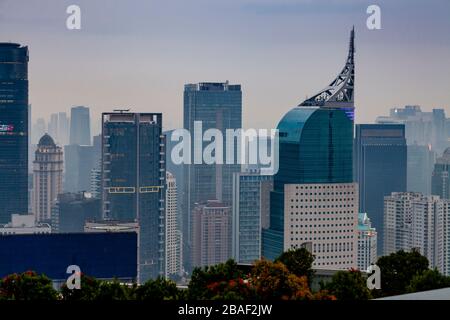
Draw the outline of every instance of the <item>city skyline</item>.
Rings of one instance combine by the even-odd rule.
[[[94,3],[79,1],[82,12],[82,29],[74,31],[65,29],[67,1],[40,1],[39,6],[46,9],[36,14],[37,1],[26,2],[2,0],[0,4],[0,39],[28,45],[33,54],[30,64],[30,102],[32,106],[33,122],[40,117],[48,118],[50,114],[68,110],[74,105],[86,105],[92,109],[93,134],[99,133],[101,113],[119,107],[131,107],[133,112],[145,112],[150,104],[153,111],[166,113],[165,130],[182,127],[182,89],[184,84],[205,81],[229,81],[243,85],[243,127],[274,128],[276,120],[298,101],[322,85],[322,79],[343,59],[345,32],[354,24],[358,33],[357,43],[359,84],[355,100],[357,108],[356,123],[373,123],[377,115],[388,114],[389,108],[413,104],[423,105],[424,109],[441,108],[449,110],[450,93],[446,89],[445,77],[450,71],[450,42],[444,33],[450,22],[442,15],[450,6],[446,1],[436,0],[429,6],[417,1],[377,2],[382,11],[382,30],[368,30],[366,26],[368,1],[351,1],[339,6],[333,1],[322,0],[314,3],[307,1],[231,1],[221,4],[196,0],[189,6],[177,0],[169,4],[135,1],[129,7],[117,1]],[[323,28],[308,28],[318,17],[323,24]],[[168,15],[170,19],[162,20],[161,15]],[[431,22],[425,17],[433,17]]]

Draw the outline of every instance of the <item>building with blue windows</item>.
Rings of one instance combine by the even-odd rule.
[[[103,113],[102,118],[102,182],[103,218],[123,222],[130,222],[137,221],[139,225],[139,258],[138,279],[139,283],[143,283],[149,279],[164,276],[165,262],[165,182],[166,177],[165,158],[165,139],[162,133],[162,113],[132,113],[124,111],[110,113]]]
[[[288,249],[304,246],[310,247],[316,256],[315,267],[343,269],[356,266],[357,241],[356,237],[357,219],[357,186],[353,181],[353,167],[354,91],[354,31],[352,29],[348,56],[344,69],[326,88],[289,111],[278,124],[279,136],[279,170],[274,179],[274,190],[271,194],[270,203],[270,228],[263,231],[263,257],[273,260]]]
[[[28,47],[13,43],[0,43],[0,224],[10,223],[12,214],[24,214],[28,212],[28,125],[29,120],[28,113],[28,64],[29,58],[28,51]]]
[[[232,253],[233,259],[239,263],[249,264],[261,258],[262,234],[262,229],[268,229],[270,218],[270,193],[273,189],[273,176],[265,175],[261,175],[258,170],[254,171],[235,173],[233,177],[233,204],[232,227]]]
[[[112,279],[117,278],[123,281],[131,282],[136,279],[137,271],[137,232],[109,232],[107,233],[84,233],[62,234],[32,234],[0,235],[0,278],[13,273],[20,273],[30,270],[47,275],[51,279],[56,282],[64,281],[70,276],[66,272],[68,265],[78,265],[84,274],[101,279]]]
[[[366,212],[371,219],[372,224],[376,229],[378,233],[377,241],[378,241],[379,254],[382,254],[384,234],[384,224],[383,220],[384,212],[384,197],[389,195],[393,192],[405,192],[407,187],[407,146],[405,136],[405,126],[402,124],[360,124],[356,126],[356,132],[354,144],[354,166],[355,180],[359,185],[359,208],[361,212]]]
[[[196,123],[201,122],[201,135],[208,129],[219,129],[225,138],[225,129],[242,129],[242,96],[241,85],[227,82],[210,83],[186,84],[184,90],[184,129],[188,130],[194,139],[194,130]],[[184,243],[183,253],[186,270],[190,270],[189,262],[192,261],[191,252],[192,237],[191,232],[193,211],[196,203],[203,203],[209,200],[218,200],[231,207],[232,197],[232,185],[233,173],[240,171],[240,165],[237,161],[237,150],[235,149],[235,162],[231,164],[219,164],[211,165],[206,163],[185,165],[180,197],[183,201],[182,210],[182,227]],[[202,140],[201,151],[210,143]],[[191,143],[191,156],[194,157],[194,143]]]

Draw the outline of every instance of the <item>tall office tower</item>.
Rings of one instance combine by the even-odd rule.
[[[207,129],[219,129],[225,138],[225,129],[237,129],[242,128],[242,94],[240,85],[232,85],[227,82],[223,83],[209,83],[189,84],[185,85],[184,94],[184,128],[190,132],[193,138],[195,125],[201,124],[201,136]],[[234,172],[240,172],[240,164],[217,164],[213,165],[202,162],[202,164],[196,164],[186,165],[184,169],[183,212],[182,228],[185,247],[183,249],[185,256],[184,261],[187,270],[191,269],[188,262],[192,260],[190,254],[190,247],[192,239],[190,232],[191,228],[191,217],[195,203],[201,203],[214,198],[230,206],[232,201],[232,177]],[[202,140],[202,146],[191,144],[191,151],[192,159],[201,153],[209,143]],[[237,154],[237,147],[235,149],[234,159]],[[224,144],[224,150],[229,146]]]
[[[70,144],[87,145],[91,145],[90,120],[89,108],[82,106],[79,106],[71,108],[70,127]]]
[[[91,188],[91,176],[92,170],[95,166],[94,151],[94,146],[78,145],[66,145],[64,148],[65,174],[64,175],[64,192],[76,192],[89,191]]]
[[[353,157],[354,85],[354,30],[351,30],[349,50],[345,66],[336,79],[332,81],[328,87],[289,111],[278,124],[279,136],[279,169],[274,178],[274,190],[271,194],[270,228],[263,231],[263,257],[275,260],[282,252],[292,248],[306,246],[310,248],[315,256],[314,267],[340,269],[356,268],[357,260],[358,187],[353,181]]]
[[[419,106],[407,106],[404,108],[391,108],[389,116],[381,116],[376,119],[377,123],[400,123],[405,125],[407,144],[411,145],[416,143],[422,146],[426,146],[430,145],[432,149],[439,154],[443,152],[448,146],[447,120],[443,109],[434,109],[430,112],[423,112]]]
[[[440,199],[439,196],[425,196],[419,193],[414,193],[410,192],[402,193],[393,192],[390,196],[385,197],[384,203],[385,209],[385,226],[384,251],[386,255],[401,250],[410,250],[415,249],[428,258],[431,268],[437,268],[441,272],[448,275],[450,270],[449,266],[450,240],[448,236],[450,229],[450,202],[446,199]]]
[[[34,201],[33,212],[37,221],[46,222],[51,219],[51,207],[55,204],[57,197],[62,191],[63,163],[63,153],[61,148],[56,145],[51,137],[46,133],[40,140],[35,154],[33,183],[34,197],[33,196]]]
[[[54,113],[50,115],[50,119],[48,125],[48,134],[52,137],[54,137],[54,140],[58,140],[58,114],[56,113]]]
[[[38,118],[33,126],[31,135],[32,137],[31,143],[34,145],[38,143],[39,139],[45,134],[46,130],[46,123],[44,119],[43,118]]]
[[[0,43],[0,205],[0,223],[10,223],[12,214],[22,214],[28,212],[28,91],[28,47],[13,43]]]
[[[177,207],[177,185],[176,180],[172,174],[167,171],[166,175],[166,238],[165,246],[166,246],[166,272],[165,276],[168,278],[173,276],[177,276],[181,275],[182,268],[181,241],[181,232],[179,226]]]
[[[165,140],[162,134],[162,115],[158,113],[140,113],[114,112],[102,114],[102,190],[103,212],[104,218],[122,221],[139,221],[139,261],[138,282],[142,283],[149,279],[165,275],[165,205]]]
[[[442,157],[437,158],[432,174],[431,182],[432,186],[432,190],[431,194],[440,196],[443,199],[450,199],[450,181],[449,177],[450,167],[450,148],[447,148],[443,153]]]
[[[58,134],[57,135],[58,139],[58,143],[62,146],[69,144],[69,140],[70,124],[66,112],[59,112],[58,115],[58,126],[57,130]]]
[[[233,177],[233,195],[232,218],[232,257],[239,263],[249,264],[261,258],[262,230],[269,228],[270,214],[270,193],[273,189],[273,176],[261,175],[259,170],[250,170],[246,172],[235,173]]]
[[[407,150],[404,125],[400,124],[360,124],[356,126],[356,135],[354,143],[354,169],[355,179],[359,184],[359,208],[361,212],[365,212],[370,216],[372,224],[378,231],[378,241],[379,255],[383,245],[383,202],[384,196],[388,196],[393,192],[402,192],[406,191],[407,183]]]
[[[370,265],[375,264],[377,259],[377,233],[376,229],[372,227],[370,219],[366,213],[359,213],[358,222],[358,269],[362,271],[366,271]]]
[[[201,267],[214,265],[226,262],[231,256],[231,207],[217,200],[209,200],[203,204],[196,204],[193,210],[192,234],[193,238],[192,257],[192,263],[193,267]]]
[[[182,218],[183,199],[184,193],[183,195],[184,187],[183,189],[184,184],[183,165],[175,164],[172,160],[172,149],[179,143],[171,140],[172,134],[174,130],[162,132],[165,136],[166,144],[166,170],[170,172],[174,177],[176,181],[177,185],[177,204],[178,224],[181,231],[182,222],[183,216]]]
[[[432,174],[436,156],[435,152],[431,148],[430,146],[420,146],[416,144],[407,146],[407,191],[414,192],[419,192],[425,195],[431,195],[431,178]]]
[[[84,232],[85,223],[89,221],[100,221],[102,217],[101,214],[101,200],[96,198],[91,197],[88,193],[81,192],[79,193],[62,193],[58,195],[56,203],[52,208],[51,219],[52,232],[59,233],[79,233]]]

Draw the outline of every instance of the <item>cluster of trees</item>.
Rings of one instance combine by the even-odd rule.
[[[161,278],[151,280],[140,286],[133,284],[123,284],[118,281],[102,281],[86,275],[81,275],[81,288],[70,290],[64,284],[59,291],[53,288],[52,281],[44,275],[39,275],[32,271],[10,275],[0,281],[0,300],[186,300],[265,300],[269,299],[292,300],[363,300],[379,297],[442,288],[450,286],[450,277],[443,276],[436,270],[429,270],[427,259],[415,251],[411,252],[402,251],[380,258],[377,263],[381,270],[381,289],[370,291],[367,287],[367,275],[357,270],[341,271],[334,274],[330,282],[321,283],[318,291],[311,290],[311,283],[314,277],[312,266],[314,258],[305,248],[287,251],[273,262],[263,260],[257,261],[250,269],[243,268],[231,260],[219,265],[194,269],[187,289],[179,289],[173,281]]]

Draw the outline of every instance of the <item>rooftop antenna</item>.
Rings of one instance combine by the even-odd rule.
[[[132,109],[115,109],[112,111],[122,113],[128,112]]]

